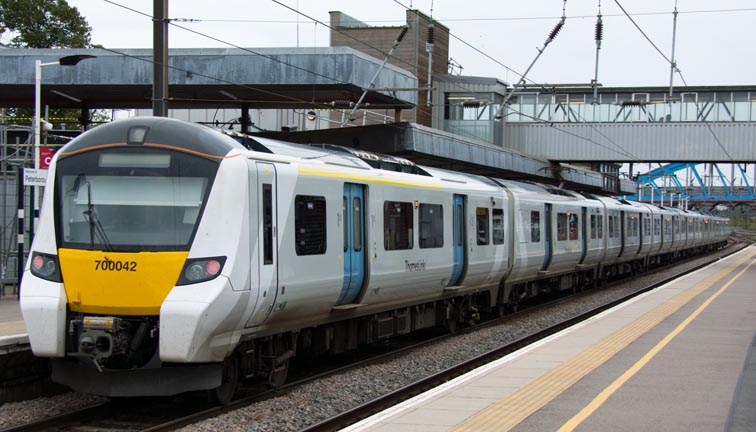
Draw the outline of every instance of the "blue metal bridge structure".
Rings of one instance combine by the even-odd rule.
[[[711,164],[711,169],[716,172],[716,176],[722,186],[713,186],[711,181],[708,186],[697,169],[699,165],[694,163],[671,163],[637,176],[636,181],[639,187],[639,193],[628,198],[640,201],[651,201],[655,199],[663,199],[664,194],[673,199],[670,194],[676,194],[680,200],[711,202],[752,202],[756,200],[756,195],[753,187],[748,180],[743,164],[734,164],[740,175],[744,186],[738,187],[734,186],[721,170],[718,164]],[[695,180],[695,185],[684,185],[680,180],[679,172],[689,172]],[[671,188],[657,183],[660,181],[668,180],[672,183]],[[651,188],[651,195],[643,194],[647,186]],[[656,197],[652,194],[656,191]]]

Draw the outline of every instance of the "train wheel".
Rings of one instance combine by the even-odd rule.
[[[282,386],[285,382],[288,376],[289,360],[294,355],[292,336],[288,335],[275,335],[273,343],[273,350],[274,358],[268,378],[268,386],[272,388],[277,388]]]
[[[521,291],[522,289],[520,285],[515,285],[510,292],[510,297],[507,303],[508,308],[510,313],[514,313],[518,312],[520,303],[521,295]]]
[[[223,371],[222,382],[220,386],[214,389],[208,391],[211,403],[219,405],[226,405],[233,399],[239,380],[239,362],[236,353],[234,353],[225,360],[223,364]]]
[[[449,333],[455,333],[458,329],[460,320],[462,320],[464,316],[461,302],[449,301],[446,306],[446,320],[445,324],[446,328]]]

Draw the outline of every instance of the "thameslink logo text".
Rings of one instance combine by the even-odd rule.
[[[426,270],[427,264],[427,260],[423,259],[416,262],[410,262],[406,260],[405,261],[405,271],[411,272],[424,271]]]

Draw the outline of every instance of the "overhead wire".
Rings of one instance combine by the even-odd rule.
[[[304,100],[290,96],[266,90],[261,88],[238,83],[174,66],[169,65],[165,65],[170,69],[184,73],[188,73],[218,82],[256,91],[287,99],[288,100],[322,108],[331,111],[335,111],[333,106]],[[152,64],[163,65],[152,60],[142,57],[133,55],[104,47],[99,47],[104,50],[116,54]],[[104,0],[110,3],[116,5],[148,17],[154,19],[151,15],[145,13],[116,3],[111,0]],[[185,98],[172,98],[168,100],[215,102],[219,100],[192,99]],[[223,104],[244,102],[245,101],[223,100]],[[399,126],[389,124],[392,128],[401,129]],[[371,104],[371,107],[385,107],[375,104]],[[455,141],[461,141],[455,138],[451,138]],[[248,101],[258,103],[261,101]],[[216,40],[226,43],[217,38]]]
[[[185,27],[174,23],[170,22],[171,25],[189,32],[208,38],[217,42],[226,44],[230,46],[238,48],[256,55],[258,55],[297,69],[307,72],[342,83],[344,82],[312,71],[289,63],[281,61],[271,56],[267,56],[250,49],[241,47],[232,43],[226,41]],[[284,97],[289,100],[306,104],[320,106],[324,109],[332,110],[334,108],[328,105],[315,103],[303,100],[286,95],[268,91],[260,88],[232,82],[190,71],[175,67],[169,66],[169,68],[183,72],[189,72],[202,77],[219,81],[227,84],[234,85],[272,95]],[[286,8],[296,12],[307,18],[345,35],[378,51],[383,52],[382,50],[358,39],[353,37],[311,17],[276,0],[272,0],[276,3]],[[112,4],[153,19],[155,19],[151,15],[123,5],[111,0],[104,0],[107,2]],[[123,53],[118,53],[120,54],[136,58],[142,60],[146,59],[134,56]],[[482,141],[488,141],[483,137],[473,134],[477,138]],[[393,57],[394,58],[403,63],[411,65],[411,64],[403,60]],[[590,142],[599,143],[581,136],[581,139],[585,139]],[[374,104],[371,106],[379,108],[381,107]],[[191,99],[195,101],[203,101],[205,100]],[[471,89],[465,88],[466,91],[472,91]],[[508,69],[508,67],[499,62],[503,66]],[[401,5],[401,3],[396,0],[395,1]],[[109,50],[107,51],[117,52],[113,50]],[[564,16],[564,7],[563,9],[563,18]],[[452,35],[450,31],[448,35]],[[149,63],[153,63],[150,59]],[[180,99],[183,100],[190,100],[188,99]],[[455,83],[454,84],[459,85],[459,83]],[[226,103],[232,102],[231,100]]]
[[[558,98],[556,91],[544,84],[529,79],[519,72],[493,57],[459,37],[448,31],[449,36],[457,40],[492,61],[521,78],[522,80],[530,83],[556,98]],[[586,124],[598,134],[611,143],[611,144],[619,150],[612,150],[620,154],[623,154],[630,159],[635,161],[640,162],[640,158],[626,150],[594,125],[587,121],[577,112],[576,117]],[[392,0],[396,3],[408,10],[410,8],[398,0]],[[563,16],[566,16],[566,10],[563,4]],[[510,104],[506,109],[513,111]],[[553,127],[553,122],[545,121]],[[589,142],[595,142],[595,141],[588,139]],[[561,19],[563,17],[557,17]]]
[[[309,101],[257,87],[230,81],[170,65],[164,65],[170,69],[202,77],[226,84],[232,85],[282,98],[294,103],[299,103],[331,111],[340,111],[332,105]],[[316,76],[319,76],[341,84],[350,84],[338,79],[321,74],[311,70],[294,65],[271,56],[260,53],[250,49],[241,47],[237,45],[209,35],[189,29],[171,22],[171,25],[193,33],[242,50],[249,53],[266,58],[283,65],[304,71]],[[260,101],[230,100],[214,100],[183,98],[172,98],[168,100],[192,101],[200,102],[242,103],[246,102],[258,104],[272,102]],[[105,0],[106,2],[144,16],[154,20],[153,16],[149,14],[121,4],[111,0]],[[128,57],[154,64],[160,64],[147,59],[103,47],[104,50]],[[389,105],[371,103],[369,107],[374,108],[381,108],[394,107],[393,103]]]
[[[348,38],[358,43],[376,51],[385,56],[389,56],[389,53],[385,50],[363,40],[353,36],[349,33],[341,30],[311,16],[301,11],[283,3],[278,0],[272,0],[273,2],[302,16],[313,21],[316,25],[319,24]],[[396,61],[396,62],[404,64],[414,69],[416,65],[396,56],[392,56],[390,57]],[[473,92],[472,88],[466,87],[458,83],[453,83],[459,88],[463,88],[468,91]]]
[[[688,84],[682,72],[677,65],[664,54],[624,8],[620,3],[619,0],[614,0],[614,1],[636,28],[653,47],[676,71],[687,88]],[[724,146],[714,131],[710,124],[706,120],[703,112],[697,99],[694,101],[700,121],[704,123],[718,145],[731,162],[735,163],[733,158]]]
[[[175,23],[170,19],[168,19],[170,25],[179,28],[183,30],[206,38],[241,50],[270,60],[301,71],[342,84],[349,84],[346,82],[338,79],[334,77],[328,76],[309,69],[294,65],[278,58],[258,52],[249,48],[242,47],[233,43],[220,39]],[[105,2],[145,16],[153,20],[155,19],[152,15],[127,6],[111,0],[104,0]]]
[[[400,63],[404,64],[413,69],[417,69],[416,65],[398,57],[394,56],[382,49],[359,38],[355,37],[348,33],[315,18],[297,9],[287,5],[277,0],[272,0],[273,2],[310,20],[340,34],[382,54],[385,57],[389,57]],[[450,83],[455,87],[474,94],[476,90],[461,83]],[[475,138],[485,142],[485,138],[474,134]]]
[[[290,96],[247,85],[234,82],[177,67],[176,66],[166,65],[169,68],[180,72],[189,73],[226,84],[232,85],[284,98],[288,100],[316,106],[320,106],[324,109],[333,110],[333,106],[304,100]],[[171,25],[211,39],[221,43],[236,47],[236,45],[218,38],[213,37],[184,27],[171,22]],[[156,63],[152,60],[143,58],[103,47],[103,50],[153,64]],[[276,61],[285,65],[302,69],[307,72],[314,72],[309,70],[295,66],[266,55],[258,53],[253,50],[237,47],[239,48],[251,53],[257,55]],[[111,0],[104,0],[107,2],[147,17],[151,19],[155,19],[151,15],[123,5]],[[557,128],[559,131],[597,145],[604,148],[611,149],[591,139]],[[542,119],[538,119],[537,121],[551,124],[553,128],[553,122],[546,121]],[[529,117],[527,114],[514,110],[510,111]],[[486,142],[487,140],[482,137],[475,135],[479,140]],[[231,103],[240,101],[224,101],[224,103]],[[203,101],[200,99],[192,99],[196,101]],[[327,77],[330,78],[338,82],[335,78]],[[502,64],[507,69],[511,69]],[[541,85],[534,82],[532,82],[537,85]],[[190,99],[181,99],[185,101]],[[456,141],[458,139],[451,138]],[[402,4],[395,0],[397,3]]]
[[[348,84],[346,82],[294,65],[271,56],[266,55],[247,48],[242,47],[232,43],[174,23],[173,20],[169,20],[171,25],[181,29],[239,49],[271,60],[285,65],[286,66],[301,70],[342,84]],[[225,81],[225,83],[244,87],[248,89],[252,89],[274,95],[278,95],[293,101],[297,101],[304,104],[313,105],[314,103],[254,87]],[[121,4],[111,0],[104,0],[107,2],[147,17],[151,19],[155,19],[149,14]],[[372,103],[369,107],[376,108],[386,108],[386,105]],[[193,72],[196,75],[203,76],[210,79],[215,79],[219,81],[224,81],[217,78],[204,75]],[[315,103],[325,109],[333,110],[332,106]],[[316,22],[334,30],[339,31],[324,23],[316,20]],[[366,43],[362,42],[366,45],[383,53],[383,51],[378,48]],[[391,57],[401,62],[411,65],[410,63],[395,57]],[[179,68],[171,67],[171,68],[185,72],[190,72]],[[284,4],[277,2],[283,6],[300,13]],[[303,14],[303,16],[313,19],[313,18]],[[358,41],[359,39],[346,35]],[[183,20],[192,22],[196,20],[187,20]],[[199,101],[199,99],[192,99],[190,100]],[[207,102],[218,102],[213,100]],[[261,103],[257,101],[254,103]]]
[[[495,21],[522,21],[545,20],[559,19],[560,16],[522,16],[518,17],[490,17],[468,18],[447,17],[435,18],[438,22],[472,22]],[[231,19],[185,18],[174,18],[174,20],[184,22],[256,23],[259,24],[294,24],[297,22],[293,20]],[[680,14],[698,14],[721,13],[746,12],[755,12],[756,8],[732,8],[730,9],[719,9],[679,11]],[[669,15],[671,12],[639,12],[633,13],[633,16],[650,16]],[[404,22],[401,20],[360,20],[366,23],[399,23]],[[596,17],[595,15],[567,15],[567,19],[584,19]],[[604,14],[603,17],[626,17],[621,13],[615,14]]]

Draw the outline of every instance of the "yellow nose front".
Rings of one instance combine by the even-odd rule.
[[[159,315],[160,308],[164,300],[176,283],[189,252],[115,252],[68,249],[59,249],[60,266],[69,306],[75,312],[115,315]]]

